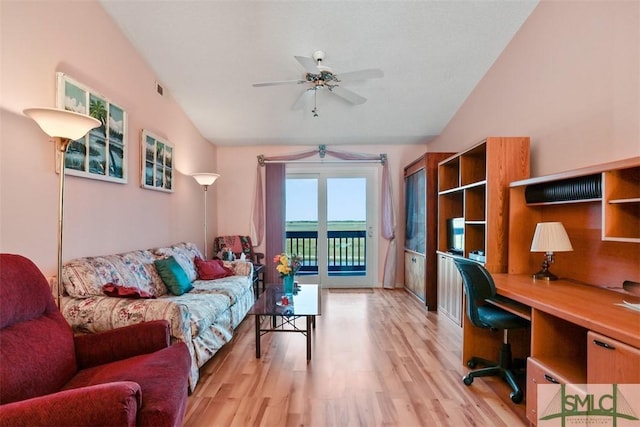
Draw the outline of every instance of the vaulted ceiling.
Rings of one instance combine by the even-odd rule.
[[[267,1],[169,0],[143,1],[99,0],[103,6],[153,70],[167,94],[177,101],[205,138],[217,145],[297,144],[310,145],[425,143],[440,133],[457,110],[517,32],[537,4],[537,0],[409,1],[362,1],[298,0]],[[293,56],[311,57],[317,49],[326,52],[324,63],[336,74],[378,67],[385,77],[341,82],[340,86],[368,99],[364,104],[354,105],[325,90],[318,90],[301,110],[292,108],[308,85],[304,83],[253,88],[252,83],[304,79],[305,70]],[[315,118],[311,111],[315,105],[319,114]]]

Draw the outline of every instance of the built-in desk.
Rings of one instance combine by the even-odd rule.
[[[531,330],[523,333],[519,330],[510,331],[509,336],[513,349],[514,357],[529,358],[527,365],[527,415],[532,422],[536,421],[535,392],[538,384],[544,381],[575,384],[598,383],[640,383],[640,312],[617,305],[626,300],[632,302],[640,298],[601,288],[584,285],[565,280],[551,281],[534,281],[530,275],[492,274],[498,294],[511,300],[496,304],[508,310],[531,320]],[[463,362],[474,356],[495,359],[500,344],[501,334],[474,327],[464,318]]]
[[[557,317],[561,319],[589,330],[597,332],[636,347],[640,349],[640,313],[631,309],[617,305],[626,300],[632,302],[640,298],[601,288],[584,285],[565,280],[549,281],[532,280],[531,275],[492,274],[499,294],[531,308]]]

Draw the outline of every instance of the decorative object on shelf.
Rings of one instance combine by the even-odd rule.
[[[174,148],[170,143],[163,139],[144,129],[141,134],[141,146],[142,150],[141,159],[141,185],[143,188],[167,192],[173,192],[173,180]]]
[[[290,256],[284,252],[274,257],[274,262],[277,263],[276,269],[280,274],[283,279],[284,293],[287,296],[293,296],[295,285],[294,283],[295,275],[302,265],[302,258],[294,254]]]
[[[557,276],[549,271],[549,267],[554,261],[554,252],[562,252],[573,251],[571,243],[562,222],[543,222],[537,224],[531,247],[531,252],[545,252],[545,257],[542,264],[542,269],[533,275],[533,279],[550,280],[557,280]]]
[[[59,156],[59,166],[60,170],[59,177],[58,222],[57,259],[57,303],[59,309],[62,287],[62,282],[61,278],[62,268],[63,230],[63,225],[64,179],[66,174],[65,163],[67,150],[71,142],[80,138],[87,134],[90,130],[100,126],[101,122],[95,118],[82,114],[55,108],[34,108],[24,110],[24,114],[33,119],[45,133],[54,139]]]
[[[211,173],[196,173],[191,176],[196,180],[199,185],[203,186],[204,192],[204,253],[205,261],[207,258],[207,245],[208,247],[207,238],[207,193],[208,187],[214,183],[220,176],[219,174]]]
[[[104,96],[71,78],[66,74],[57,72],[57,95],[56,104],[58,108],[90,116],[98,120],[99,125],[88,132],[71,141],[66,152],[64,166],[67,174],[83,177],[119,183],[127,183],[128,148],[127,139],[127,115],[124,109],[113,103]]]

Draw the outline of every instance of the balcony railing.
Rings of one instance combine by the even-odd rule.
[[[366,275],[366,230],[356,231],[328,231],[327,262],[328,275],[340,275],[347,276]],[[318,274],[318,233],[314,231],[287,231],[285,246],[287,253],[296,254],[303,258],[303,265],[297,274]]]

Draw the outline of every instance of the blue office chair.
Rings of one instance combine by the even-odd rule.
[[[496,297],[496,288],[490,273],[480,264],[470,260],[459,258],[454,258],[455,264],[461,274],[466,296],[466,313],[471,323],[476,327],[503,331],[503,340],[498,362],[489,361],[483,358],[473,357],[467,362],[467,366],[473,369],[478,364],[486,367],[468,372],[463,378],[464,384],[471,385],[475,377],[490,376],[501,376],[511,387],[510,399],[515,403],[520,403],[523,398],[523,393],[517,382],[512,366],[512,356],[507,331],[510,329],[531,327],[529,321],[485,301]]]

